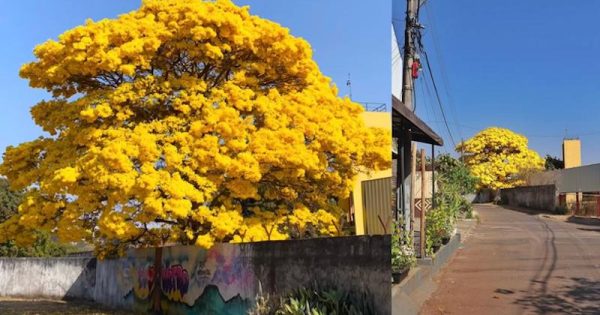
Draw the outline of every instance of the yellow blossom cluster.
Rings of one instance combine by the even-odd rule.
[[[23,243],[31,241],[32,230],[41,229],[55,233],[64,241],[86,241],[94,243],[100,254],[121,250],[130,245],[158,245],[171,242],[209,247],[215,242],[275,240],[312,235],[331,235],[337,233],[339,207],[335,201],[347,197],[359,170],[388,169],[390,157],[390,134],[380,129],[367,128],[360,117],[361,106],[338,96],[338,91],[313,60],[311,47],[305,40],[292,36],[287,29],[273,22],[250,14],[248,7],[238,7],[229,1],[167,0],[145,0],[139,9],[112,19],[86,22],[35,48],[36,60],[23,66],[20,73],[33,87],[47,89],[53,97],[34,106],[31,111],[34,121],[51,135],[6,150],[0,173],[8,177],[15,189],[27,188],[28,194],[17,215],[0,226],[0,240],[16,238]]]
[[[470,169],[473,175],[479,179],[478,188],[486,188],[497,189],[508,188],[525,184],[523,175],[528,172],[541,170],[544,166],[544,160],[534,151],[528,148],[528,142],[527,138],[508,129],[495,127],[491,127],[480,132],[470,139],[460,144],[456,148],[457,152],[463,152],[465,156],[465,163]]]

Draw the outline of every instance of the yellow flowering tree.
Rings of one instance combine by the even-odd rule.
[[[20,73],[33,87],[47,89],[53,96],[30,109],[34,119],[49,135],[6,150],[0,173],[8,177],[15,189],[28,189],[17,214],[0,226],[0,240],[15,239],[20,243],[32,242],[37,229],[56,233],[61,241],[84,241],[93,242],[100,254],[113,253],[130,245],[193,244],[209,248],[214,242],[238,242],[336,234],[340,211],[336,200],[346,197],[358,172],[390,167],[390,132],[365,126],[360,117],[361,106],[337,95],[337,89],[313,61],[311,46],[304,40],[290,35],[289,30],[275,23],[250,14],[247,7],[239,7],[227,1],[167,0],[146,0],[138,10],[110,19],[90,21],[34,48],[36,61],[23,66]]]
[[[479,179],[478,188],[489,188],[494,190],[512,187],[525,184],[523,174],[533,171],[542,170],[544,167],[544,160],[534,151],[528,148],[528,139],[524,136],[516,133],[508,129],[493,127],[483,130],[470,139],[458,145],[456,150],[463,153],[466,165],[469,167],[473,175]]]

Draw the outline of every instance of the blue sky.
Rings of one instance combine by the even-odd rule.
[[[351,73],[353,99],[366,102],[386,103],[389,108],[390,92],[390,33],[391,7],[390,0],[367,1],[357,0],[338,0],[332,1],[310,0],[238,0],[238,5],[251,5],[251,13],[273,20],[289,28],[294,35],[307,39],[313,47],[314,57],[324,74],[332,78],[338,86],[341,95],[347,94],[346,80]],[[94,19],[111,18],[139,7],[140,0],[59,0],[55,1],[22,0],[3,2],[0,12],[0,36],[5,42],[0,60],[0,103],[2,110],[0,117],[0,152],[4,152],[5,147],[34,139],[43,133],[30,119],[29,108],[48,96],[45,91],[30,88],[27,81],[19,78],[18,71],[22,64],[33,60],[32,50],[38,44],[48,39],[53,39],[66,30],[81,24],[88,18]]]
[[[582,139],[583,163],[600,163],[600,92],[599,85],[600,61],[600,21],[596,16],[600,9],[600,1],[579,1],[575,4],[556,0],[500,1],[428,0],[421,13],[421,20],[425,25],[424,40],[444,102],[451,129],[456,140],[470,137],[479,130],[489,126],[506,127],[528,136],[531,147],[543,155],[547,153],[560,156],[561,142],[566,130],[568,136],[578,136]],[[390,70],[389,41],[390,1],[248,0],[238,0],[238,4],[251,4],[251,12],[276,21],[291,29],[292,33],[310,41],[315,51],[314,55],[323,72],[334,79],[343,95],[347,93],[345,82],[349,72],[352,76],[354,100],[389,103]],[[100,19],[137,9],[140,0],[85,1],[67,0],[48,1],[22,0],[3,3],[0,12],[0,33],[5,43],[0,60],[0,93],[3,112],[0,116],[0,153],[4,147],[33,139],[42,133],[30,119],[29,108],[47,95],[44,91],[29,88],[26,81],[18,77],[18,70],[22,64],[32,60],[32,49],[36,45],[82,23],[87,18]],[[450,143],[439,111],[422,82],[417,82],[417,113]],[[439,151],[453,151],[450,144]]]
[[[531,147],[542,155],[549,154],[561,156],[561,142],[566,130],[569,137],[579,136],[582,142],[583,164],[600,163],[600,36],[599,1],[517,0],[500,1],[442,0],[428,0],[421,12],[421,19],[426,28],[424,35],[426,49],[429,53],[437,83],[445,103],[449,122],[455,138],[468,138],[479,130],[489,126],[505,127],[528,136]],[[438,109],[436,114],[431,106],[438,106],[424,92],[416,112],[450,143]],[[448,145],[440,151],[452,151]],[[433,37],[437,38],[437,48]]]

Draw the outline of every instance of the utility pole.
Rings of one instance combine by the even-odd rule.
[[[413,94],[413,87],[414,87],[412,75],[412,63],[415,52],[415,48],[413,46],[413,30],[419,27],[417,20],[417,14],[420,3],[420,0],[407,0],[406,19],[404,46],[402,89],[402,102],[409,110],[414,111]]]

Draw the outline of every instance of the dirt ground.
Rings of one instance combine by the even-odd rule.
[[[60,315],[64,314],[71,315],[119,315],[130,314],[126,312],[120,312],[104,309],[97,305],[91,303],[76,301],[34,300],[11,299],[0,298],[0,314],[5,315],[35,315],[39,314],[50,315]]]

